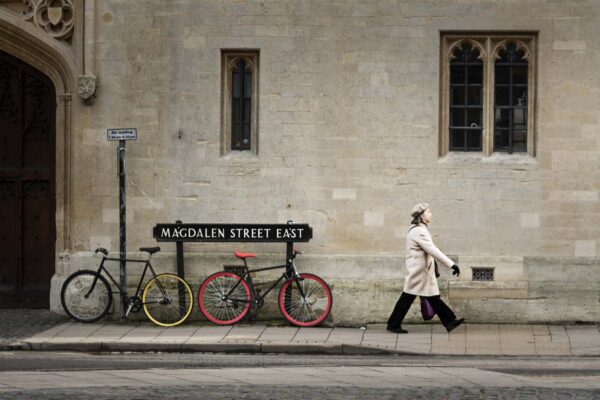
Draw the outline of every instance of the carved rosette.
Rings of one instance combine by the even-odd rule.
[[[42,29],[49,35],[54,38],[61,40],[66,40],[70,38],[73,32],[74,24],[74,5],[73,0],[23,0],[23,9],[22,14],[24,19],[31,22],[38,27]]]

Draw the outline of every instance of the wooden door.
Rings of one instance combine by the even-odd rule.
[[[49,308],[50,281],[54,272],[55,254],[55,136],[56,96],[53,84],[45,75],[18,59],[0,50],[0,307]]]

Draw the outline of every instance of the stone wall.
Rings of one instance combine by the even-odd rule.
[[[560,2],[548,1],[328,1],[181,1],[173,2],[98,0],[96,5],[97,65],[100,86],[96,102],[76,116],[79,129],[72,139],[71,262],[65,261],[65,270],[72,270],[98,246],[118,250],[118,209],[115,144],[105,141],[107,127],[137,127],[139,139],[128,144],[128,249],[153,244],[151,229],[157,222],[284,223],[289,219],[314,227],[314,239],[303,248],[302,266],[323,276],[335,288],[334,320],[347,325],[385,320],[402,288],[405,233],[413,203],[430,202],[435,219],[430,228],[440,249],[457,256],[463,272],[459,280],[443,277],[441,285],[452,306],[471,321],[600,321],[598,238],[600,234],[600,74],[599,3],[595,1]],[[497,153],[491,155],[452,153],[439,158],[440,31],[537,32],[537,71],[535,156]],[[220,155],[221,49],[260,49],[259,146],[257,156],[248,152]],[[266,253],[261,262],[284,253],[276,245],[186,245],[188,275],[195,280],[222,267],[233,248]],[[471,266],[495,267],[495,283],[471,283]],[[173,268],[175,246],[165,245],[164,267]],[[54,286],[55,297],[64,272],[59,265]]]

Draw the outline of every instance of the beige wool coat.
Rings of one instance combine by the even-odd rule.
[[[437,248],[434,244],[430,233],[424,224],[412,225],[406,237],[406,264],[407,274],[403,291],[409,294],[428,297],[439,295],[439,290],[437,280],[435,276],[434,258],[440,264],[450,269],[454,265],[453,261]]]

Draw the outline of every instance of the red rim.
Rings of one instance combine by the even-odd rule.
[[[290,322],[295,325],[303,327],[308,327],[320,324],[330,313],[332,306],[332,296],[330,288],[325,281],[316,275],[303,273],[299,276],[304,279],[309,279],[317,282],[325,291],[327,298],[327,305],[326,309],[316,320],[305,322],[297,320],[290,316],[285,309],[284,303],[285,291],[290,284],[294,283],[293,279],[287,280],[282,287],[279,294],[279,304],[280,310],[285,318]]]
[[[239,276],[229,272],[219,272],[209,276],[202,284],[198,296],[198,305],[203,315],[210,321],[218,325],[228,325],[236,323],[244,317],[248,311],[250,306],[250,291],[246,282],[239,277]],[[240,281],[240,286],[244,288],[248,302],[246,303],[242,312],[235,318],[228,320],[224,320],[216,318],[205,308],[202,300],[206,289],[209,284],[216,279],[224,276],[229,277]]]

